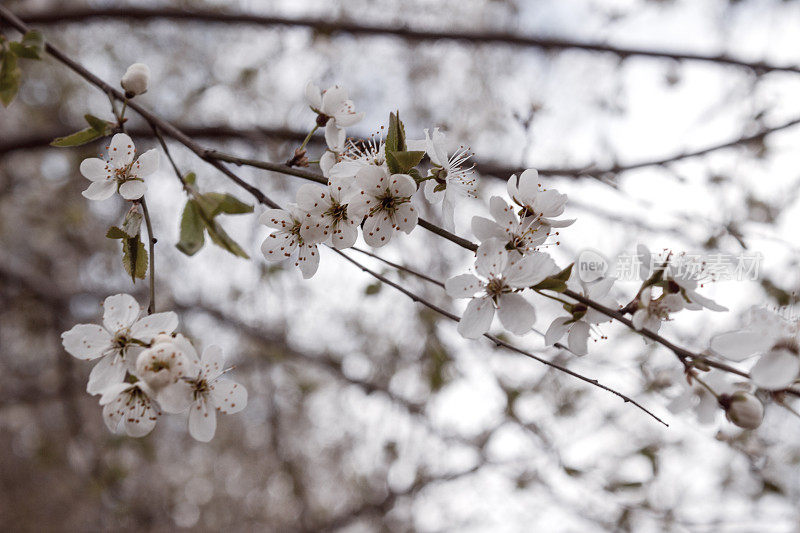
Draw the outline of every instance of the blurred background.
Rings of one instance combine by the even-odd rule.
[[[167,163],[147,183],[157,238],[157,308],[179,312],[182,330],[199,345],[221,344],[251,396],[246,411],[222,418],[212,443],[195,443],[180,416],[163,417],[153,433],[142,439],[114,436],[105,429],[97,399],[84,391],[91,364],[71,358],[61,347],[60,334],[76,323],[98,321],[105,296],[125,291],[146,302],[146,281],[133,284],[121,269],[119,243],[103,237],[128,208],[121,199],[90,203],[80,195],[87,183],[77,170],[81,159],[102,153],[103,141],[68,149],[47,146],[52,139],[84,127],[85,112],[113,120],[107,97],[50,57],[26,63],[20,96],[0,117],[0,522],[7,531],[191,530],[204,531],[614,531],[800,532],[800,420],[772,404],[761,429],[745,433],[718,416],[712,425],[701,425],[691,411],[670,413],[667,404],[687,389],[677,359],[620,326],[607,323],[583,359],[545,346],[535,333],[513,341],[634,397],[670,423],[666,428],[614,396],[483,341],[467,342],[446,322],[323,249],[318,275],[305,282],[293,266],[266,264],[257,248],[267,233],[252,214],[219,219],[252,259],[240,259],[209,243],[192,258],[175,249],[185,196]],[[315,122],[303,98],[305,83],[344,84],[365,120],[347,132],[354,137],[369,136],[399,110],[410,138],[421,138],[424,128],[443,127],[454,146],[469,145],[480,170],[480,198],[459,205],[456,232],[470,238],[470,216],[488,214],[487,198],[503,192],[510,172],[539,167],[544,183],[570,195],[566,216],[578,219],[548,251],[564,266],[589,247],[613,258],[644,242],[653,250],[762,255],[756,280],[715,282],[702,290],[732,312],[681,313],[661,329],[666,337],[701,352],[712,334],[734,328],[749,305],[790,306],[800,283],[798,252],[800,140],[800,2],[785,0],[406,0],[315,0],[142,2],[14,0],[2,2],[73,58],[114,86],[130,63],[145,62],[152,71],[151,89],[136,100],[208,146],[244,157],[284,162]],[[471,254],[424,231],[417,231],[380,250],[380,255],[443,279],[468,269]],[[169,142],[181,171],[195,171],[201,188],[252,199],[182,146]],[[242,166],[234,171],[284,205],[291,200],[301,180]],[[363,257],[365,263],[457,313],[463,308],[437,289]],[[733,57],[750,65],[632,54],[629,49]],[[158,145],[146,125],[132,112],[128,127],[140,152]],[[537,301],[537,330],[545,330],[560,309]],[[639,283],[627,280],[614,289],[621,304],[635,295]],[[486,33],[529,36],[528,43],[481,39]],[[221,12],[259,15],[251,20],[219,20]],[[418,203],[427,219],[440,220],[438,209]],[[599,51],[581,43],[609,44],[614,50]],[[463,39],[441,38],[442,31],[466,34]]]

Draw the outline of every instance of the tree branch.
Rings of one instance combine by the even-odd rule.
[[[117,19],[126,22],[134,21],[165,20],[180,22],[196,22],[210,24],[243,24],[264,27],[304,27],[325,35],[335,36],[342,33],[359,36],[396,37],[410,43],[449,40],[478,44],[508,45],[517,47],[541,49],[546,51],[576,49],[588,52],[611,54],[623,59],[633,56],[682,61],[695,61],[740,67],[759,73],[778,71],[800,73],[800,67],[793,65],[774,65],[764,61],[750,62],[724,54],[709,55],[697,53],[614,46],[606,43],[578,41],[564,38],[550,38],[520,35],[506,32],[417,30],[402,26],[394,27],[357,23],[344,20],[333,21],[311,18],[286,18],[274,16],[204,10],[191,10],[165,7],[154,9],[127,7],[78,8],[37,13],[26,13],[20,17],[29,24],[46,25]]]

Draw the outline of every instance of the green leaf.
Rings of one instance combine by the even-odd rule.
[[[115,123],[104,120],[90,114],[85,114],[84,117],[87,123],[94,129],[104,135],[108,135],[113,129],[115,125]]]
[[[200,214],[200,209],[194,200],[188,200],[185,207],[181,218],[180,229],[180,239],[176,246],[180,251],[189,256],[193,255],[203,247],[205,239],[204,234],[205,224]]]
[[[2,55],[2,65],[0,65],[0,102],[3,102],[4,107],[8,107],[17,95],[21,80],[21,71],[17,63],[17,56],[13,51],[7,50]]]
[[[446,190],[447,185],[445,184],[447,183],[437,183],[435,187],[434,188],[434,192],[440,192]]]
[[[124,239],[129,238],[128,234],[124,231],[118,227],[112,226],[107,230],[106,237],[112,239]]]
[[[532,287],[536,290],[548,290],[558,292],[563,292],[567,287],[565,282],[559,279],[552,277],[547,278],[538,284]]]
[[[123,265],[126,271],[131,277],[134,284],[137,278],[144,279],[146,275],[148,266],[148,255],[143,242],[137,235],[136,237],[123,239]]]
[[[407,173],[412,169],[417,166],[425,155],[425,151],[397,151],[390,153],[392,154],[387,153],[387,156],[391,155],[400,169],[398,173]]]
[[[385,157],[387,166],[390,174],[398,174],[402,173],[400,165],[396,158],[394,156],[394,152],[389,151],[387,147],[385,153]]]
[[[399,120],[399,112],[396,113],[390,113],[389,129],[388,130],[385,145],[385,151],[388,155],[389,152],[406,151],[406,140],[403,122]]]
[[[195,185],[196,183],[197,178],[196,173],[192,172],[188,172],[183,178],[184,182],[190,185]]]
[[[83,145],[102,137],[104,135],[93,128],[87,128],[72,134],[54,139],[50,144],[57,147],[70,147]]]
[[[383,285],[379,282],[375,282],[370,284],[365,287],[364,291],[365,295],[371,296],[379,293]]]
[[[253,206],[242,202],[232,195],[225,193],[213,193],[200,194],[198,198],[198,202],[210,217],[214,217],[219,214],[237,214],[252,213],[254,209]]]
[[[571,272],[574,265],[574,262],[573,262],[553,277],[554,278],[560,280],[564,282],[568,281],[571,275]]]
[[[30,59],[41,59],[45,49],[45,41],[44,36],[41,31],[35,30],[31,30],[24,34],[24,35],[20,42],[10,42],[9,47],[14,53],[20,57]]]
[[[210,222],[206,221],[206,229],[211,240],[216,244],[234,255],[247,259],[249,259],[249,255],[231,238],[228,235],[212,218]]]

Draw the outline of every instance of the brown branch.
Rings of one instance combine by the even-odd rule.
[[[603,181],[625,172],[642,168],[664,166],[687,159],[703,156],[713,152],[759,142],[769,135],[795,126],[800,124],[800,116],[774,126],[764,127],[753,133],[697,149],[684,151],[664,158],[653,158],[631,163],[602,166],[595,164],[582,167],[537,167],[540,175],[577,178],[595,177]],[[177,128],[191,138],[223,141],[233,139],[259,144],[266,140],[293,142],[300,142],[305,138],[305,133],[285,128],[270,128],[238,129],[224,125],[206,126],[176,125]],[[80,128],[77,126],[71,129],[65,128],[46,134],[35,134],[0,140],[0,155],[18,150],[32,149],[48,146],[53,139],[67,135]],[[476,161],[475,169],[480,174],[506,180],[511,175],[520,173],[526,169],[519,166],[510,166],[488,161]],[[133,137],[153,138],[154,134],[150,128],[129,127],[128,130]],[[264,168],[258,160],[238,158],[239,164]],[[317,144],[323,143],[322,137],[314,137],[311,142]],[[222,160],[224,153],[214,152],[216,158]]]
[[[344,20],[333,21],[313,18],[287,18],[265,15],[171,8],[147,9],[126,6],[122,7],[61,9],[37,13],[26,13],[20,17],[29,24],[46,25],[108,20],[117,19],[127,23],[134,21],[165,20],[214,24],[243,24],[264,27],[304,27],[324,35],[334,36],[342,33],[359,36],[395,37],[411,43],[445,40],[451,40],[473,44],[489,44],[541,49],[546,51],[576,49],[588,52],[612,54],[622,59],[634,56],[683,61],[696,61],[740,67],[759,73],[778,71],[800,73],[800,67],[793,65],[775,65],[763,61],[751,62],[724,54],[709,55],[696,53],[615,46],[606,43],[578,41],[564,38],[550,38],[520,35],[507,32],[477,31],[453,31],[417,30],[402,26],[392,27],[351,22]]]
[[[496,336],[487,333],[483,335],[497,346],[505,348],[535,360],[540,363],[607,391],[617,396],[627,403],[631,403],[668,428],[668,424],[646,408],[631,398],[611,388],[604,385],[598,381],[578,373],[565,367],[510,344]],[[334,252],[340,255],[360,269],[383,283],[388,285],[403,293],[414,301],[457,323],[461,319],[456,315],[442,308],[380,274],[359,263],[341,251],[334,248],[329,248]]]

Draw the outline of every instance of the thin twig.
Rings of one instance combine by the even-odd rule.
[[[493,335],[487,333],[483,335],[495,344],[535,360],[545,365],[572,376],[580,380],[607,391],[619,397],[627,403],[631,403],[664,425],[669,425],[653,413],[631,398],[611,388],[604,385],[595,379],[583,375],[513,345]],[[419,303],[445,317],[456,322],[460,320],[458,316],[446,310],[363,265],[339,250],[331,247],[331,250],[343,257],[363,271],[369,274],[380,281],[398,290],[410,298],[415,302]]]

